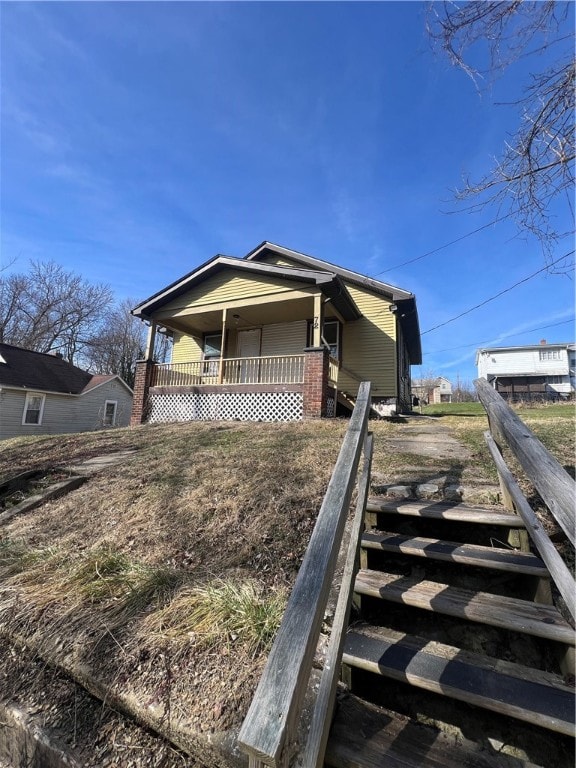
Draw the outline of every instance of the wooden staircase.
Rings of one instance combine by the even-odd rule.
[[[522,527],[522,519],[502,509],[477,508],[458,504],[370,499],[367,506],[367,529],[362,538],[361,567],[355,582],[357,614],[345,640],[343,659],[350,694],[342,698],[328,745],[325,764],[337,768],[479,766],[541,766],[559,768],[573,766],[575,709],[573,667],[575,632],[563,615],[551,604],[549,572],[540,558],[533,554],[505,547],[507,533]]]

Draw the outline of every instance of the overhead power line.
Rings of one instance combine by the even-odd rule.
[[[552,324],[541,326],[534,328],[521,331],[516,334],[512,334],[509,338],[513,338],[517,336],[567,324],[574,323],[575,318],[572,319]],[[471,344],[462,345],[455,347],[423,353],[423,356],[435,354],[439,354],[450,351],[473,347],[478,347],[489,342],[486,339],[485,341],[476,342]]]
[[[573,249],[554,261],[512,285],[476,305],[453,317],[421,333],[422,336],[455,321],[460,318],[491,302],[501,296],[511,291],[520,285],[530,280],[539,274],[550,269],[551,267],[575,253]]]
[[[485,229],[510,217],[512,214],[510,213],[496,219],[476,229],[445,244],[414,258],[381,271],[374,274],[373,277],[384,274],[393,270],[416,262],[441,251]]]

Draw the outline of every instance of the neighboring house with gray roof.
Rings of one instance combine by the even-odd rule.
[[[36,352],[6,344],[0,344],[0,439],[28,435],[52,434],[80,432],[115,426],[125,426],[129,425],[133,394],[130,388],[118,375],[94,375],[75,366],[55,355]]]

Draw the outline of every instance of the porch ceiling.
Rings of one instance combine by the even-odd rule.
[[[227,308],[227,319],[226,324],[228,328],[248,328],[278,323],[284,323],[311,319],[313,315],[313,300],[311,296],[285,301],[276,301],[272,303],[249,303]],[[155,317],[156,321],[172,329],[195,335],[201,335],[206,332],[219,331],[222,327],[222,307],[212,309],[197,309],[193,312],[182,313],[175,317],[162,318],[159,312]],[[326,309],[326,317],[334,316],[334,312],[327,304]],[[235,314],[240,316],[234,319]]]

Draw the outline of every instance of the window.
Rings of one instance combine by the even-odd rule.
[[[221,356],[222,344],[222,333],[205,335],[203,350],[204,359],[208,360],[218,358]]]
[[[560,350],[539,350],[539,357],[540,361],[551,360],[561,360]]]
[[[39,425],[42,423],[42,419],[45,397],[45,395],[28,393],[26,396],[22,424],[35,425]]]
[[[340,322],[337,320],[325,320],[323,325],[321,338],[323,345],[327,346],[330,350],[330,355],[334,358],[340,361]],[[309,333],[308,344],[313,345],[313,324],[309,322]]]
[[[105,403],[103,425],[106,426],[115,426],[116,422],[117,401],[107,400]]]
[[[552,384],[560,384],[567,383],[565,377],[561,375],[557,375],[553,376],[549,376],[547,377],[546,378],[547,383]]]

